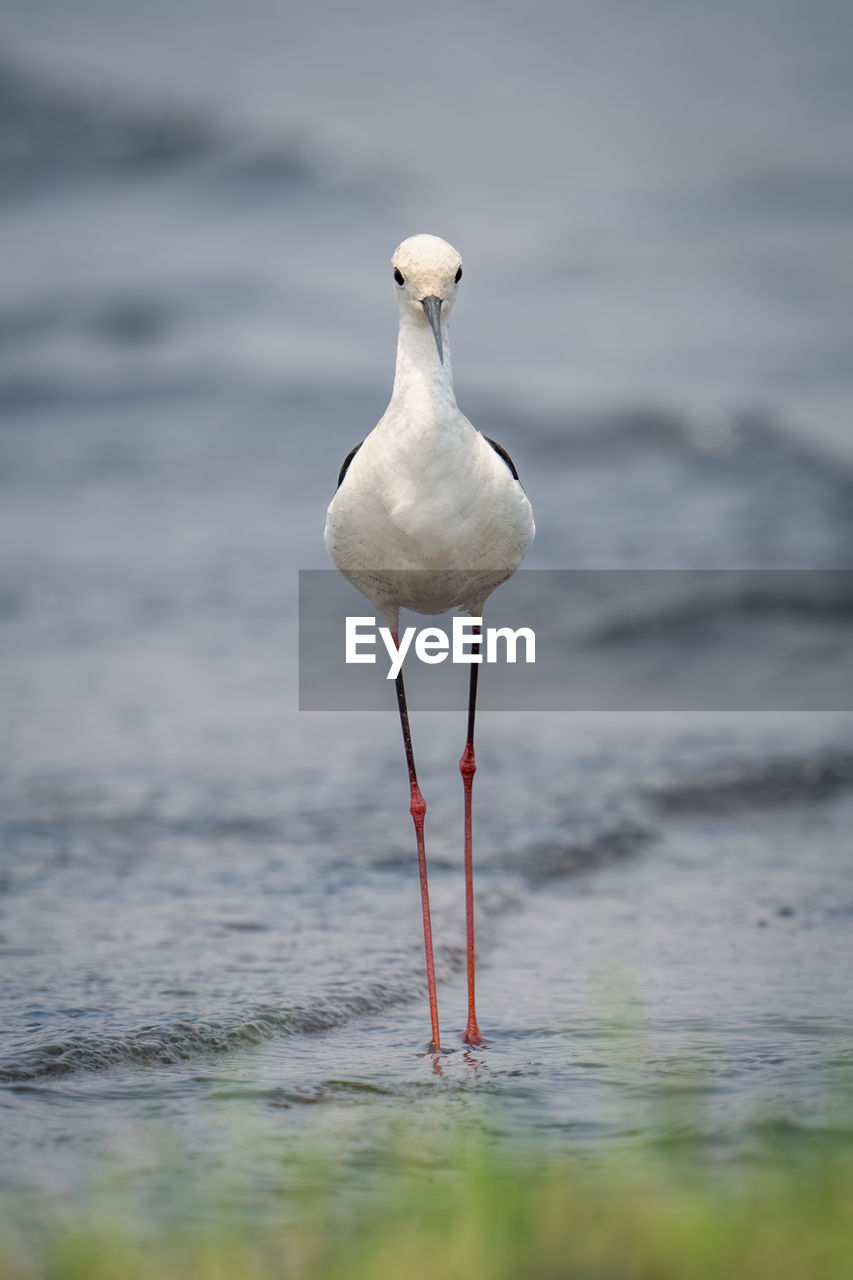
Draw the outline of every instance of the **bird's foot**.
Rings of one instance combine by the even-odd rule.
[[[424,1046],[423,1052],[426,1054],[433,1054],[446,1055],[455,1051],[453,1049],[449,1049],[442,1045],[439,1040],[433,1037]]]
[[[423,1056],[431,1056],[435,1057],[442,1056],[447,1056],[454,1051],[453,1050],[449,1050],[439,1045],[437,1047],[435,1042],[431,1041],[424,1051]]]
[[[472,1047],[479,1048],[486,1048],[488,1044],[480,1032],[476,1022],[473,1022],[468,1025],[461,1038],[464,1043]]]

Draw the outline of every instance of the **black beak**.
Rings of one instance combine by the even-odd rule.
[[[421,300],[421,304],[429,321],[435,339],[440,361],[443,365],[443,354],[440,319],[442,300],[436,296],[432,295]]]

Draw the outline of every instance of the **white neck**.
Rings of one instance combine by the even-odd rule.
[[[437,346],[430,326],[424,314],[423,320],[403,309],[400,316],[395,375],[391,404],[396,409],[413,409],[421,416],[426,412],[438,417],[456,408],[452,379],[452,369],[446,322],[443,317],[441,325],[443,353],[443,364],[439,358]]]

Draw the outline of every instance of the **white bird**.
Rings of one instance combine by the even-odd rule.
[[[447,324],[462,273],[462,260],[456,249],[438,237],[422,234],[405,239],[391,257],[399,314],[399,330],[393,391],[388,408],[375,428],[345,459],[327,516],[324,545],[337,567],[378,608],[397,641],[400,607],[431,615],[458,608],[480,618],[487,596],[519,566],[534,538],[532,510],[507,452],[474,428],[457,406],[453,389]],[[475,768],[474,733],[478,664],[471,664],[467,738],[460,765],[464,788],[464,839],[468,997],[468,1019],[463,1041],[471,1046],[484,1046],[475,1011],[471,801]],[[425,804],[417,781],[401,670],[396,686],[410,785],[410,809],[415,827],[420,878],[433,1053],[441,1053],[430,920],[424,835]]]

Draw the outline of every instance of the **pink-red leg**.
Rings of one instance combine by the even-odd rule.
[[[474,914],[472,837],[472,795],[473,779],[476,768],[474,748],[474,728],[479,664],[473,663],[471,667],[466,745],[459,764],[464,790],[464,850],[468,1007],[468,1019],[463,1041],[473,1047],[485,1047],[486,1043],[478,1027],[475,1006],[475,969]],[[481,628],[477,627],[476,631],[479,637]]]
[[[432,1035],[430,1052],[441,1053],[435,976],[424,835],[424,824],[426,804],[420,791],[416,775],[402,671],[396,677],[396,690],[410,784],[410,811],[415,825],[421,896],[427,977]],[[393,635],[395,645],[399,644],[396,630]]]

